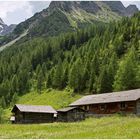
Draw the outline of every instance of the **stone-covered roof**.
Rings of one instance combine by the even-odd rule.
[[[58,112],[67,112],[76,108],[77,107],[67,107],[65,108],[63,108],[56,111]]]
[[[107,93],[101,94],[91,95],[85,96],[74,102],[70,104],[70,106],[74,106],[85,105],[92,104],[107,103],[116,102],[131,101],[135,101],[139,99],[140,99],[140,89],[137,89],[133,90],[125,91],[117,92]]]
[[[42,113],[52,113],[56,114],[57,113],[55,109],[54,108],[50,106],[36,105],[27,105],[17,104],[13,107],[12,112],[14,112],[15,108],[18,108],[20,112],[27,112]]]

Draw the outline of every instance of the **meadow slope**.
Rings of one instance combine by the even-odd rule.
[[[140,118],[133,116],[122,117],[116,115],[111,117],[95,118],[89,118],[84,121],[75,123],[61,123],[45,124],[19,125],[5,124],[1,125],[0,134],[0,138],[62,138],[89,138],[130,138],[128,139],[136,138],[140,138]]]

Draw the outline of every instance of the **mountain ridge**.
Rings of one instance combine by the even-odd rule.
[[[52,1],[49,6],[49,7],[36,14],[30,18],[25,21],[18,24],[11,34],[4,40],[0,40],[0,45],[16,38],[26,30],[28,29],[29,30],[28,35],[28,39],[30,35],[30,37],[41,36],[45,36],[45,37],[58,35],[60,33],[69,32],[77,30],[80,28],[85,28],[85,26],[88,26],[92,24],[96,24],[100,22],[109,23],[110,21],[119,20],[124,16],[132,16],[135,12],[139,11],[138,10],[136,6],[129,6],[125,8],[121,1]],[[126,14],[126,10],[128,13],[130,14]]]
[[[10,33],[15,29],[16,25],[14,24],[9,25],[9,26],[5,24],[3,20],[0,18],[0,36],[6,35]]]

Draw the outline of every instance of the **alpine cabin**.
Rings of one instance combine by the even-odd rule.
[[[80,99],[76,101],[69,105],[75,107],[79,107],[87,111],[89,115],[90,114],[108,114],[119,113],[130,114],[134,113],[135,114],[140,115],[140,89],[135,89],[137,90],[133,90],[117,92],[101,94],[91,95],[85,96]]]
[[[57,117],[57,121],[64,122],[69,122],[80,121],[85,119],[85,110],[82,109],[77,107],[68,107],[64,108],[57,110],[57,114],[58,112]]]
[[[13,122],[11,123],[21,123],[19,124],[24,123],[49,123],[54,122],[54,118],[57,113],[51,106],[41,106],[37,105],[39,106],[31,105],[23,105],[17,104],[13,107],[12,111],[13,115],[10,120]]]

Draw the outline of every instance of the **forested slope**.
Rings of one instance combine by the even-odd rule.
[[[0,54],[0,92],[1,104],[4,109],[10,102],[14,102],[16,96],[22,95],[28,92],[37,90],[40,95],[41,91],[50,88],[58,89],[62,90],[67,87],[70,87],[76,93],[88,92],[93,94],[107,92],[140,88],[140,21],[139,23],[140,16],[140,12],[131,18],[124,18],[118,22],[113,22],[109,24],[99,24],[96,26],[94,25],[90,27],[83,30],[80,30],[74,33],[61,34],[60,36],[47,38],[35,38],[31,40],[27,41],[23,43],[21,42],[17,43],[1,53]]]

